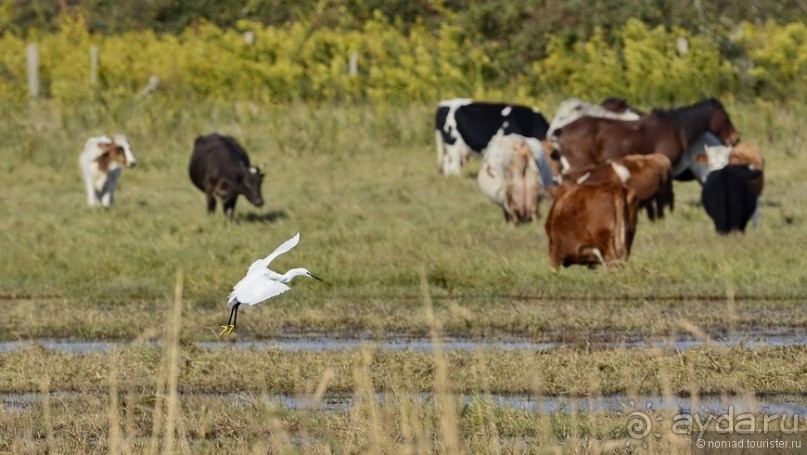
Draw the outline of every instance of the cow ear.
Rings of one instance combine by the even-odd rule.
[[[698,163],[703,165],[707,165],[708,163],[708,158],[706,154],[700,153],[696,155],[695,160]]]

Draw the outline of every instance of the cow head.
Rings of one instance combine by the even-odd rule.
[[[546,139],[541,141],[541,145],[545,155],[549,157],[549,163],[555,183],[560,183],[562,180],[562,174],[569,169],[569,164],[561,152],[559,142],[552,140]]]
[[[124,166],[129,167],[133,167],[137,165],[137,160],[134,156],[132,152],[132,148],[130,142],[126,136],[121,134],[115,134],[113,137],[114,143],[118,144],[122,148],[125,158],[125,162]]]
[[[728,146],[720,145],[715,146],[705,145],[705,153],[706,163],[709,167],[709,172],[715,171],[724,167],[729,163],[729,159],[731,154],[732,148]],[[697,158],[702,165],[704,160],[703,155],[699,155]]]
[[[244,195],[250,202],[257,207],[263,206],[264,200],[261,193],[262,182],[265,175],[259,167],[251,166],[243,166],[241,170],[236,176],[238,189],[239,193]]]
[[[97,144],[101,152],[99,156],[95,160],[100,170],[105,173],[118,168],[130,166],[124,148],[120,145],[114,142],[109,143],[103,143]]]

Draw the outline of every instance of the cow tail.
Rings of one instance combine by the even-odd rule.
[[[614,252],[616,259],[622,261],[627,259],[626,241],[627,231],[625,220],[629,215],[628,211],[629,209],[626,196],[623,189],[623,193],[620,197],[616,197],[614,215],[615,214],[613,240],[614,238]]]
[[[521,199],[522,203],[521,205],[522,213],[519,215],[522,220],[528,220],[529,208],[530,206],[529,201],[530,197],[528,180],[527,176],[529,160],[533,158],[529,155],[521,152],[519,154],[519,167],[518,171],[520,176],[520,182],[522,195]]]

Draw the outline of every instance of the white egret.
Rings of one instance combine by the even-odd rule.
[[[219,337],[225,334],[229,335],[235,330],[238,309],[241,304],[255,305],[285,292],[291,288],[285,283],[291,282],[295,277],[306,276],[321,281],[321,279],[313,275],[306,268],[294,268],[289,270],[284,274],[280,274],[267,268],[271,261],[280,255],[287,252],[297,245],[301,235],[297,233],[296,235],[282,244],[265,258],[254,261],[249,267],[245,277],[238,282],[229,296],[228,305],[232,308],[227,325],[222,325]]]

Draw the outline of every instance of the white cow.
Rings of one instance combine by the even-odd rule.
[[[602,106],[588,103],[578,98],[569,98],[561,103],[556,111],[555,116],[550,124],[546,137],[551,140],[556,140],[556,134],[559,129],[584,116],[608,118],[632,121],[640,118],[638,113],[628,110],[621,112],[615,112],[607,109]]]
[[[105,135],[88,139],[79,158],[79,163],[87,193],[87,201],[90,208],[99,206],[110,207],[113,202],[116,185],[122,171],[123,167],[132,167],[136,165],[137,161],[132,152],[130,143],[126,136],[119,134],[110,137]]]
[[[513,225],[523,222],[532,222],[538,215],[538,206],[546,191],[541,167],[548,167],[548,160],[542,159],[543,153],[538,140],[517,135],[498,135],[493,137],[487,152],[483,157],[483,162],[477,178],[481,190],[495,203],[503,208],[505,219]]]

